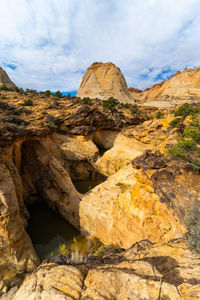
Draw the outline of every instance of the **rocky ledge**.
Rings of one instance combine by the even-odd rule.
[[[183,240],[174,240],[165,244],[153,244],[146,239],[135,244],[127,250],[109,250],[102,258],[94,257],[89,258],[85,264],[73,264],[67,265],[62,263],[46,262],[42,264],[29,276],[25,280],[19,289],[16,287],[12,288],[9,292],[0,299],[5,300],[19,300],[23,299],[30,300],[48,299],[51,300],[58,299],[62,300],[69,299],[97,299],[95,300],[106,299],[132,300],[145,299],[151,300],[160,299],[171,299],[175,300],[184,299],[198,299],[200,288],[200,274],[199,259],[196,255],[192,253]]]

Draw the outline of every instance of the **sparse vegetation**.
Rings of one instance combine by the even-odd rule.
[[[37,93],[37,91],[36,90],[27,88],[26,91],[28,93]]]
[[[158,119],[162,119],[164,116],[164,114],[163,113],[159,111],[156,115],[157,120]]]
[[[63,124],[59,127],[59,132],[63,134],[64,134],[68,133],[69,129],[68,127]]]
[[[123,193],[128,189],[128,185],[123,183],[118,183],[117,185],[119,186],[122,193]]]
[[[47,90],[43,93],[45,93],[45,96],[49,97],[51,95],[51,91],[49,90]]]
[[[119,101],[116,99],[112,97],[111,97],[106,100],[102,101],[102,105],[105,109],[106,108],[110,110],[112,110],[116,107],[115,106],[119,104]]]
[[[42,121],[38,123],[40,124],[39,125],[40,127],[44,127],[44,122]]]
[[[20,94],[24,94],[25,92],[22,87],[21,89],[20,87],[19,92]]]
[[[25,106],[32,106],[33,105],[33,101],[30,99],[26,99],[22,105]]]
[[[86,97],[82,99],[81,98],[77,98],[77,99],[80,104],[89,105],[91,106],[92,104],[92,99],[88,98],[90,97]]]
[[[0,90],[5,91],[12,91],[15,89],[13,88],[9,88],[5,85],[1,85],[0,88]]]
[[[170,127],[177,128],[180,135],[176,145],[172,148],[168,150],[168,153],[175,157],[177,157],[183,160],[188,163],[191,168],[200,172],[200,108],[193,107],[188,104],[184,104],[177,109],[174,113],[175,119],[170,122]],[[186,123],[186,117],[189,118]]]
[[[186,216],[185,219],[185,224],[187,228],[188,232],[186,234],[186,239],[189,245],[193,250],[199,254],[200,254],[200,208],[198,207],[193,207]]]
[[[62,93],[58,90],[57,92],[56,90],[55,96],[59,98],[63,97],[62,96]]]

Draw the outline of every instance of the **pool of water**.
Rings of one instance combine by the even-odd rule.
[[[27,230],[27,232],[31,238],[34,247],[41,260],[49,258],[58,254],[58,249],[61,244],[66,244],[68,248],[73,241],[74,237],[78,240],[81,236],[80,232],[69,223],[62,218],[56,213],[44,204],[35,204],[28,207],[30,215],[29,224]]]
[[[91,190],[91,189],[105,181],[106,177],[104,179],[103,175],[102,177],[94,180],[89,179],[83,180],[74,180],[73,183],[78,192],[82,193],[83,194],[84,194]]]

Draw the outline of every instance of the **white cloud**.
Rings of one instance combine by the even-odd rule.
[[[145,88],[162,79],[166,78],[180,69],[200,65],[200,58],[199,54],[200,42],[199,30],[200,26],[200,0],[151,0],[66,0],[0,0],[0,65],[6,69],[11,78],[16,84],[25,88],[45,89],[69,91],[78,89],[83,73],[88,66],[95,61],[111,61],[120,67],[127,80],[129,86],[134,86],[140,88]],[[10,69],[7,64],[17,66],[15,70]]]

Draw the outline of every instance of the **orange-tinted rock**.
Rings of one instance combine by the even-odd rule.
[[[162,81],[161,83],[156,84],[140,93],[136,92],[134,88],[129,88],[129,92],[130,91],[134,100],[143,104],[148,105],[156,106],[162,108],[167,108],[171,106],[188,102],[192,103],[196,102],[200,102],[200,67],[191,69],[186,69],[180,73],[180,71],[166,81]]]

